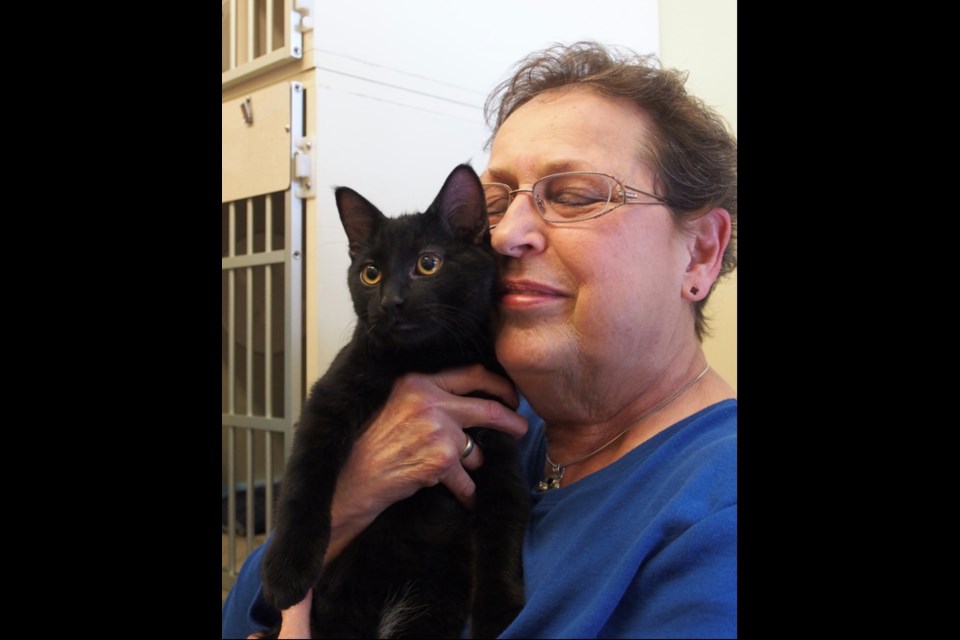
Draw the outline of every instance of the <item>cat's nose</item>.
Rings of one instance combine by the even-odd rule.
[[[402,297],[395,293],[389,293],[382,296],[381,301],[381,307],[387,310],[397,310],[402,307],[404,301]]]

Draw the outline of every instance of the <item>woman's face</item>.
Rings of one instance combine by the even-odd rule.
[[[499,301],[500,323],[497,340],[497,357],[516,380],[529,373],[567,376],[578,385],[594,371],[607,377],[635,368],[644,361],[661,364],[689,339],[695,339],[692,307],[681,299],[682,277],[690,261],[690,239],[677,229],[667,208],[661,205],[625,205],[596,219],[556,225],[540,219],[529,193],[519,193],[491,234],[493,247],[504,256],[501,281],[505,291]],[[500,182],[515,188],[529,188],[537,179],[557,172],[590,170],[612,174],[627,185],[655,194],[652,171],[641,162],[639,152],[648,136],[648,116],[628,100],[607,97],[585,87],[545,92],[516,110],[502,125],[492,144],[489,164],[482,176],[483,182]]]

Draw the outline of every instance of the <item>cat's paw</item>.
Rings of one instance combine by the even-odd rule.
[[[279,547],[270,547],[266,552],[261,568],[262,590],[265,600],[278,610],[284,610],[302,601],[310,589],[316,584],[322,569],[322,553],[319,563],[312,557],[296,557],[304,555],[290,552],[282,552]]]
[[[301,579],[295,579],[290,576],[284,576],[281,581],[264,579],[262,591],[265,600],[278,610],[285,610],[302,601],[306,596],[310,588],[314,586],[315,581]]]

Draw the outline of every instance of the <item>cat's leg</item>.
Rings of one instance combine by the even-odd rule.
[[[314,594],[313,638],[460,638],[469,613],[472,555],[469,525],[463,510],[444,488],[436,487],[396,504],[382,514],[343,552],[326,568]]]
[[[278,506],[276,527],[266,551],[261,569],[264,596],[271,605],[282,610],[300,601],[320,577],[329,540],[331,503],[341,460],[345,459],[350,443],[332,437],[333,430],[324,426],[316,415],[305,413],[298,425],[294,444],[282,485]]]
[[[477,487],[473,517],[473,534],[475,542],[474,571],[475,583],[471,608],[472,616],[472,634],[474,638],[495,638],[512,622],[524,604],[522,550],[529,510],[529,494],[522,479],[516,444],[508,435],[489,429],[470,429],[470,433],[482,448],[484,456],[484,465],[473,474]]]
[[[380,616],[382,596],[378,591],[378,585],[368,579],[364,572],[364,564],[358,560],[358,553],[363,545],[353,544],[343,551],[325,570],[318,584],[314,587],[313,608],[311,614],[311,637],[318,640],[328,638],[348,639],[355,638],[378,638],[377,623]]]
[[[385,603],[380,620],[378,638],[445,639],[461,637],[469,615],[471,594],[471,542],[468,529],[464,528],[455,530],[461,534],[454,545],[439,549],[434,545],[423,545],[422,552],[415,555],[422,560],[407,571],[408,579],[396,586]],[[422,562],[429,557],[435,561],[447,557],[441,570],[435,563]]]
[[[471,586],[472,556],[469,514],[444,486],[436,486],[424,489],[393,507],[385,516],[384,531],[379,548],[380,556],[374,556],[368,566],[380,568],[376,578],[391,586],[381,620],[381,637],[410,638],[461,638],[469,613]]]

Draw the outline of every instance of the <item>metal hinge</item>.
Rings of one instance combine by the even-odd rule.
[[[294,194],[297,198],[306,199],[315,197],[315,164],[313,156],[313,140],[311,136],[296,138],[292,159],[292,175],[295,185]]]

